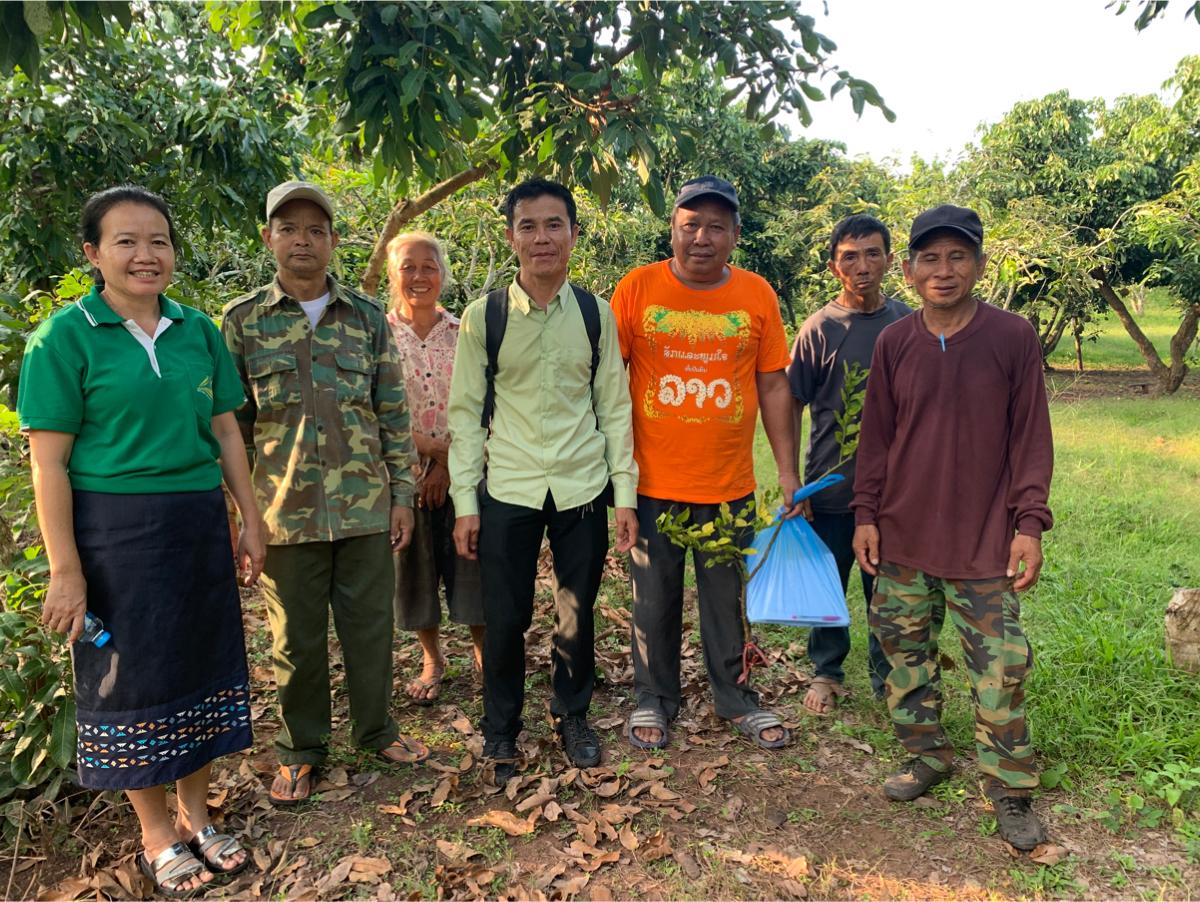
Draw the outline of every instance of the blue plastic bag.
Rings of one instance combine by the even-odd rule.
[[[747,588],[747,617],[750,622],[812,627],[849,626],[850,618],[834,557],[806,520],[799,516],[759,531],[750,545],[757,551],[746,559],[751,575]],[[797,491],[794,497],[795,504],[844,479],[843,475],[831,474]],[[772,545],[772,534],[777,534]]]

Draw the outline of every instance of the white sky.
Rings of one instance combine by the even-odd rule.
[[[1114,99],[1120,95],[1158,92],[1182,56],[1200,53],[1200,24],[1183,18],[1188,0],[1173,0],[1167,13],[1139,34],[1134,27],[1134,5],[1119,17],[1106,7],[1106,0],[828,0],[829,15],[824,17],[820,0],[802,0],[802,10],[817,19],[817,29],[839,45],[832,59],[856,76],[872,82],[898,117],[889,124],[876,109],[866,106],[861,121],[855,117],[845,91],[832,102],[812,103],[813,125],[803,130],[795,120],[787,123],[794,136],[842,141],[851,156],[865,155],[881,162],[890,156],[906,171],[911,154],[951,161],[975,138],[979,123],[998,121],[1017,101],[1037,98],[1064,88],[1074,97]]]

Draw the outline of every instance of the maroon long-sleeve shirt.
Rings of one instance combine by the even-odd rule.
[[[927,329],[922,310],[885,328],[875,345],[862,421],[853,507],[857,524],[876,524],[880,533],[880,558],[947,579],[983,579],[1005,575],[1013,533],[1038,537],[1053,524],[1047,503],[1053,463],[1053,448],[1039,342],[1027,320],[980,301],[975,315],[965,328],[942,342]]]

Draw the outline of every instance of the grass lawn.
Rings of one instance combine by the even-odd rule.
[[[1100,319],[1090,324],[1085,336],[1083,351],[1085,370],[1103,369],[1144,369],[1146,364],[1138,349],[1115,314],[1108,312]],[[1142,330],[1152,342],[1163,360],[1169,359],[1169,342],[1179,325],[1179,314],[1168,291],[1160,288],[1148,292],[1143,315],[1134,315]],[[1074,369],[1076,364],[1074,344],[1070,335],[1065,335],[1048,359],[1050,365],[1058,369]]]
[[[1040,749],[1048,758],[1066,761],[1074,771],[1136,771],[1178,758],[1193,766],[1200,764],[1200,683],[1195,675],[1180,673],[1167,666],[1163,646],[1163,614],[1174,586],[1200,586],[1200,406],[1189,398],[1154,400],[1091,399],[1052,408],[1056,445],[1056,474],[1050,499],[1057,525],[1045,538],[1047,565],[1041,581],[1025,602],[1027,627],[1040,658],[1028,691]]]

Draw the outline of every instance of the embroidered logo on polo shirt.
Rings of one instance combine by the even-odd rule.
[[[212,402],[213,398],[212,380],[210,376],[205,376],[196,390],[203,395]]]

